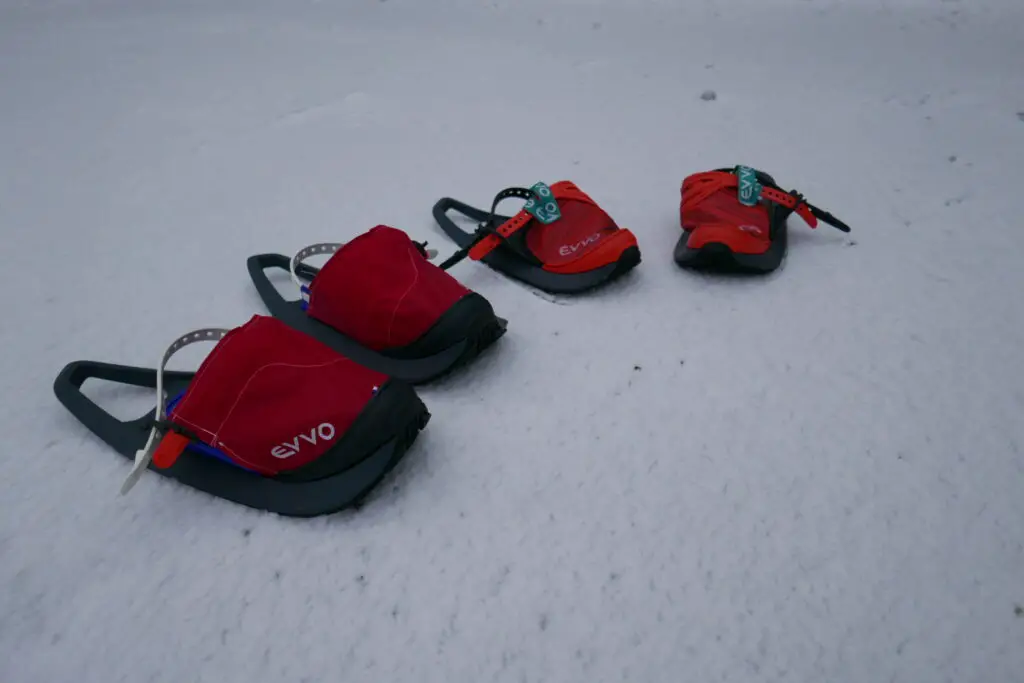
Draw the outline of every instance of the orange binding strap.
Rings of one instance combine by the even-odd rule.
[[[684,180],[682,188],[683,200],[682,210],[692,209],[716,192],[722,189],[735,188],[739,186],[739,177],[733,173],[722,171],[709,171],[691,175]],[[800,195],[789,193],[763,185],[760,197],[791,209],[803,218],[808,225],[813,228],[817,228],[817,219],[811,208]]]
[[[473,260],[479,261],[500,245],[506,239],[525,227],[534,217],[524,209],[498,227],[494,233],[488,235],[472,247],[469,251],[469,257]],[[556,200],[566,199],[586,202],[598,207],[596,202],[573,183],[569,181],[559,181],[550,186],[552,193]]]

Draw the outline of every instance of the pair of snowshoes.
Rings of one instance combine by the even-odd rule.
[[[746,166],[735,166],[691,175],[684,179],[681,189],[680,223],[684,232],[674,250],[674,259],[681,267],[697,270],[766,274],[778,269],[787,254],[787,219],[795,212],[811,227],[816,228],[818,219],[848,234],[851,228],[831,214],[807,202],[799,191],[783,191],[769,174]]]
[[[503,191],[494,204],[514,195],[528,200],[526,208],[513,218],[487,214],[445,198],[434,209],[451,206],[482,222],[474,236],[464,233],[442,214],[441,225],[461,249],[440,267],[430,262],[435,254],[400,230],[380,225],[346,244],[323,243],[304,248],[291,258],[278,254],[261,254],[248,259],[249,274],[271,316],[256,315],[239,328],[205,328],[181,336],[168,348],[156,369],[83,361],[69,363],[58,376],[53,387],[58,400],[89,429],[135,465],[121,490],[127,492],[147,469],[226,500],[287,516],[312,517],[357,505],[401,459],[431,417],[412,385],[433,381],[470,362],[502,337],[507,325],[483,296],[464,287],[445,270],[467,256],[540,288],[560,293],[589,290],[622,274],[640,262],[635,239],[571,183]],[[131,421],[120,421],[84,395],[82,384],[92,378],[156,390],[156,410]],[[195,373],[166,371],[165,364],[180,348],[202,341],[217,343]],[[287,270],[300,292],[298,300],[285,300],[266,273],[272,269]],[[317,270],[303,261],[320,254],[331,258]],[[555,226],[552,211],[561,213]]]

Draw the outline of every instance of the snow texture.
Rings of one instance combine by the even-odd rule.
[[[475,1],[5,0],[0,5],[0,190],[3,408],[0,412],[0,680],[5,683],[104,682],[657,681],[1024,682],[1024,277],[1018,171],[1024,150],[1024,10],[1019,0]],[[148,475],[123,499],[116,494],[130,465],[89,435],[52,397],[51,382],[63,364],[79,357],[153,366],[170,340],[193,327],[238,325],[263,309],[245,273],[247,255],[349,238],[382,222],[451,253],[429,210],[441,195],[485,205],[502,187],[575,180],[640,239],[645,261],[629,278],[590,296],[547,300],[469,260],[452,271],[511,321],[507,336],[473,367],[421,392],[434,418],[408,456],[361,510],[303,522],[254,512]],[[791,220],[790,259],[774,276],[757,279],[693,275],[674,266],[680,181],[689,173],[739,163],[760,167],[852,225],[851,235]],[[151,407],[149,392],[119,393],[100,383],[87,391],[125,417]],[[201,346],[174,359],[173,367],[194,367],[209,349]]]

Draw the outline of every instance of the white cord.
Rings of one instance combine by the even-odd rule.
[[[156,391],[156,407],[154,413],[156,422],[150,432],[146,445],[135,453],[133,468],[121,487],[121,495],[126,494],[137,482],[151,461],[158,439],[163,433],[158,425],[166,416],[166,408],[163,384],[163,376],[165,367],[170,358],[179,350],[192,344],[204,341],[220,341],[231,330],[220,328],[203,328],[185,334],[174,341],[165,351],[157,368]]]

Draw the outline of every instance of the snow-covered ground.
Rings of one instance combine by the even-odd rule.
[[[1024,6],[1017,0],[746,0],[742,2],[511,0],[10,2],[0,3],[0,216],[3,408],[0,415],[0,682],[579,681],[1024,682],[1024,277],[1020,195],[1024,134]],[[381,222],[401,228],[448,254],[452,247],[432,221],[430,206],[444,194],[485,205],[504,186],[574,179],[640,240],[645,262],[628,278],[591,296],[550,302],[470,261],[452,271],[511,321],[507,337],[469,369],[421,393],[435,417],[405,460],[361,511],[304,521],[257,513],[149,475],[123,499],[117,491],[130,466],[86,432],[54,399],[50,383],[63,364],[79,357],[151,366],[175,335],[200,326],[234,326],[263,310],[245,271],[247,255],[351,237]],[[791,220],[790,260],[775,276],[756,280],[693,275],[674,266],[680,181],[689,173],[738,163],[760,167],[853,225],[850,236]],[[89,391],[127,417],[150,407],[151,393],[114,394],[100,386]],[[194,367],[209,348],[200,348],[174,367]]]

